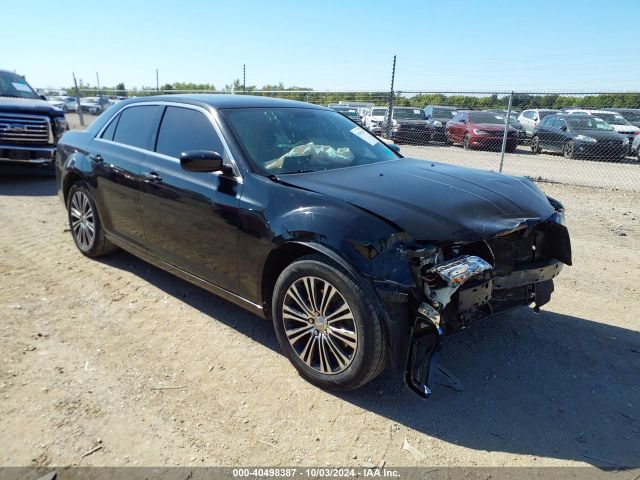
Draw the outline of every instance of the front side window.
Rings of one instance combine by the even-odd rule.
[[[223,145],[218,135],[210,121],[203,113],[189,108],[173,107],[169,106],[163,115],[156,146],[156,152],[178,159],[182,153],[193,150],[208,150],[224,155]]]
[[[373,135],[350,121],[340,114],[332,111],[309,108],[243,108],[241,109],[221,109],[220,113],[231,129],[255,169],[264,174],[283,174],[326,170],[344,167],[369,164],[396,159],[396,155]]]
[[[159,107],[154,105],[130,107],[121,112],[113,139],[116,142],[131,146],[145,149],[149,148],[150,139]]]
[[[525,118],[531,119],[535,119],[535,112],[531,111],[526,111],[522,113]]]

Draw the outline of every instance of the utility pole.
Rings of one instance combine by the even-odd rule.
[[[99,97],[101,98],[102,96],[100,85],[100,81],[98,72],[96,72],[97,86],[98,92],[97,92]]]
[[[80,93],[74,72],[72,72],[74,84],[75,86],[76,97],[78,106],[78,113],[81,126],[85,125],[80,103]]]
[[[156,89],[158,94],[160,93],[159,84],[159,75],[157,67],[155,71],[156,75]]]
[[[394,103],[394,86],[396,63],[396,55],[394,55],[393,60],[392,75],[390,92],[389,105],[388,116],[387,129],[386,134],[387,138],[391,137],[392,124]]]
[[[243,92],[246,93],[246,66],[247,65],[243,64]]]
[[[511,110],[512,107],[513,91],[512,91],[509,96],[508,106],[507,113],[505,120],[505,129],[504,131],[501,152],[499,171],[501,173],[503,169],[504,157],[510,120]]]

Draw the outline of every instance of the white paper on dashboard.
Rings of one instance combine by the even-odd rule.
[[[358,126],[350,130],[353,134],[359,137],[371,145],[375,145],[379,141],[363,129]]]

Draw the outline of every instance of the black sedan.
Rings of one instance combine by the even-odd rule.
[[[67,132],[60,142],[57,158],[57,186],[68,212],[71,234],[80,253],[95,258],[119,247],[272,321],[283,352],[305,379],[324,388],[340,390],[355,389],[376,377],[388,364],[416,393],[429,396],[442,335],[458,331],[490,313],[526,305],[542,306],[549,301],[555,276],[572,260],[562,204],[545,196],[531,181],[488,172],[406,158],[344,116],[329,109],[304,103],[261,97],[213,95],[173,96],[125,100],[98,118],[87,130]]]
[[[531,142],[531,149],[534,154],[546,150],[563,153],[564,157],[571,158],[585,157],[584,158],[622,159],[630,152],[629,139],[618,133],[607,123],[599,118],[589,115],[567,114],[557,114],[544,117],[534,130]]]

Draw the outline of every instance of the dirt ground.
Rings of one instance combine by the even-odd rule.
[[[338,395],[327,393],[303,381],[279,351],[270,325],[233,305],[122,252],[98,261],[85,258],[74,247],[52,178],[2,176],[0,188],[0,466],[57,465],[153,465],[361,466],[386,462],[386,466],[466,466],[637,465],[640,457],[640,194],[543,184],[544,191],[566,203],[574,250],[574,267],[566,267],[556,284],[554,299],[539,316],[527,308],[483,322],[447,340],[442,361],[464,383],[463,393],[441,386],[427,402],[404,390],[397,391],[385,375],[357,392]],[[402,450],[405,440],[420,453]]]

